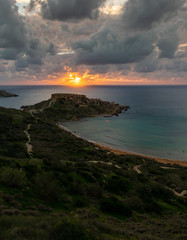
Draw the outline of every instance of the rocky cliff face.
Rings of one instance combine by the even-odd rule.
[[[0,91],[0,97],[17,97],[18,95],[6,92],[7,91],[1,90]]]

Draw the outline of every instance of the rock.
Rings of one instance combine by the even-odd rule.
[[[7,92],[3,90],[0,90],[0,97],[17,97],[18,95]]]

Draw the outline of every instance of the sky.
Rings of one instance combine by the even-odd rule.
[[[187,0],[65,0],[0,0],[0,85],[48,85],[71,85],[75,86],[94,85],[172,85],[187,84]]]

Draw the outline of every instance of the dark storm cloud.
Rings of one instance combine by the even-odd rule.
[[[168,21],[168,20],[176,15],[178,10],[183,6],[186,1],[184,0],[128,0],[128,1],[124,6],[124,12],[123,16],[125,24],[129,28],[142,30],[151,29],[155,23],[159,23],[164,21]]]
[[[129,0],[124,6],[121,16],[116,17],[112,17],[95,33],[89,37],[75,42],[72,46],[77,55],[76,60],[77,64],[96,65],[101,64],[118,64],[139,63],[133,69],[138,72],[153,72],[157,70],[158,58],[174,58],[178,48],[179,42],[178,30],[184,25],[184,13],[185,9],[183,6],[186,1],[182,0]],[[155,23],[159,23],[159,25],[155,25]],[[159,54],[155,54],[156,51]]]
[[[0,59],[9,60],[16,60],[21,53],[21,49],[11,48],[5,48],[1,50],[0,51]]]
[[[1,49],[0,54],[0,58],[9,59],[15,59],[25,47],[26,38],[25,36],[26,32],[24,24],[22,19],[18,14],[18,10],[14,0],[0,0],[0,47]]]
[[[177,60],[175,60],[171,62],[167,62],[163,64],[162,65],[161,67],[160,65],[160,69],[162,69],[172,72],[184,72],[186,75],[187,69],[187,59],[183,60],[175,59]]]
[[[176,30],[175,29],[171,29],[171,30],[166,31],[163,35],[158,42],[158,46],[160,50],[160,54],[159,57],[162,58],[173,58],[177,50],[179,42],[179,38]]]
[[[27,67],[31,64],[38,65],[42,65],[43,63],[43,59],[47,54],[54,55],[55,53],[54,46],[53,44],[47,45],[42,44],[40,40],[35,38],[28,41],[27,46],[27,47],[25,50],[25,54],[21,57],[15,62],[16,70],[21,70]]]
[[[77,52],[77,64],[86,64],[90,65],[99,64],[119,64],[130,63],[139,61],[148,55],[151,54],[154,49],[153,42],[154,44],[154,34],[150,33],[149,34],[139,33],[132,36],[124,36],[119,33],[113,32],[112,29],[106,27],[100,31],[90,37],[90,39],[86,40],[79,41],[74,44],[73,47]]]
[[[19,66],[23,68],[29,66],[29,64],[36,64],[41,65],[43,57],[47,54],[55,54],[54,46],[51,44],[45,44],[41,42],[38,38],[34,37],[32,33],[25,23],[25,18],[21,17],[18,12],[18,8],[14,0],[0,0],[0,59],[9,60],[16,60],[16,67]]]
[[[37,5],[39,5],[41,9],[41,13],[44,18],[52,20],[59,20],[61,21],[73,19],[78,19],[80,20],[86,18],[95,19],[98,17],[99,11],[99,7],[106,1],[104,0],[54,0],[31,0],[28,9],[31,10]]]
[[[153,52],[152,54],[147,57],[142,61],[138,63],[136,63],[134,68],[135,72],[143,73],[147,73],[154,72],[156,69],[157,71],[158,63],[158,59],[156,57],[156,52]]]

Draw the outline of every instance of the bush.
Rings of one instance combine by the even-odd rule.
[[[139,197],[144,205],[144,211],[147,212],[153,212],[158,214],[161,213],[162,209],[160,205],[155,201],[158,196],[159,198],[158,191],[157,189],[156,191],[156,185],[149,184],[149,185],[144,186],[140,186],[137,191]],[[162,196],[160,196],[160,199],[162,199]]]
[[[44,172],[40,174],[38,174],[35,178],[35,186],[36,192],[39,197],[46,202],[52,202],[59,201],[61,196],[62,189],[59,186],[59,184],[57,180],[56,182],[54,175],[51,173]]]
[[[116,194],[123,193],[127,193],[131,187],[130,182],[125,178],[121,176],[113,175],[112,177],[111,175],[107,182],[107,190],[111,192]]]
[[[78,223],[67,221],[59,223],[58,224],[54,226],[50,234],[50,240],[94,240],[99,239],[88,229],[87,229]]]
[[[79,207],[77,208],[85,207],[87,205],[87,201],[81,197],[77,197],[76,199],[75,197],[74,203],[74,207]]]
[[[104,212],[108,212],[106,213],[121,215],[127,217],[131,216],[132,212],[130,208],[123,202],[114,197],[109,197],[111,198],[106,198],[101,201],[100,206],[101,204],[101,210]]]
[[[9,168],[5,169],[2,173],[1,178],[2,184],[3,182],[6,186],[18,188],[21,187],[23,187],[26,181],[25,174],[24,172],[17,169]]]

